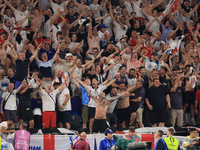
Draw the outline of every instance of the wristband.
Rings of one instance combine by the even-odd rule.
[[[64,102],[62,105],[65,106]]]

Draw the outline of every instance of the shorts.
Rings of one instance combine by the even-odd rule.
[[[95,133],[100,132],[103,133],[101,132],[106,132],[104,131],[108,128],[107,127],[106,119],[99,119],[101,120],[95,119],[93,124],[93,128],[92,132],[96,132]]]
[[[88,119],[88,106],[83,105],[82,108],[82,119],[84,123],[87,123]]]
[[[117,124],[117,118],[114,112],[110,113],[109,113],[105,116],[107,116],[107,121],[111,124]]]
[[[26,121],[34,120],[34,116],[31,108],[19,108],[19,119],[23,119],[21,120]]]
[[[90,107],[88,107],[88,119],[94,118],[95,114],[95,112],[96,108]]]
[[[17,110],[8,110],[4,109],[4,115],[5,121],[6,121],[10,119],[15,119],[16,118]]]
[[[134,102],[130,101],[130,106],[133,110],[135,113],[139,107],[139,106],[136,105],[136,102]]]
[[[143,108],[138,108],[136,112],[136,121],[138,122],[142,122],[143,112]]]
[[[126,117],[130,117],[131,114],[135,112],[133,108],[129,106],[129,107],[122,109],[117,109],[117,114],[119,119],[121,123],[125,121],[126,121]]]
[[[56,112],[54,111],[44,111],[42,115],[42,118],[43,128],[50,128],[48,127],[56,128]]]
[[[167,109],[165,108],[161,110],[149,110],[149,119],[151,124],[154,124],[162,122],[166,122],[167,118]]]
[[[58,122],[66,123],[70,122],[71,115],[71,111],[70,110],[68,111],[60,111],[56,112],[59,114],[57,114]]]
[[[195,93],[193,92],[187,91],[183,93],[183,100],[184,104],[188,104],[193,105],[195,104]]]

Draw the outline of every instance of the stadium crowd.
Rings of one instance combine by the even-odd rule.
[[[70,120],[72,107],[71,100],[78,97],[82,98],[82,128],[89,128],[90,133],[95,132],[104,132],[108,125],[115,127],[119,126],[123,128],[128,126],[143,127],[148,122],[153,127],[175,126],[182,127],[184,123],[184,114],[189,110],[191,117],[189,124],[194,125],[199,124],[198,118],[195,122],[195,117],[199,118],[200,94],[199,86],[200,82],[200,48],[200,35],[199,2],[195,0],[118,0],[95,0],[91,1],[61,0],[0,0],[0,60],[1,108],[1,114],[9,121],[15,119],[19,114],[19,125],[27,120],[29,128],[34,128],[62,127],[71,128]],[[42,115],[42,122],[37,118]],[[10,125],[14,126],[11,121]]]

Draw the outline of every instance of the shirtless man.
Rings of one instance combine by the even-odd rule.
[[[127,62],[127,71],[128,73],[130,69],[133,68],[135,69],[140,67],[141,66],[142,66],[141,60],[138,60],[138,56],[137,52],[133,51],[133,53],[130,59],[128,56],[124,55],[124,53],[127,49],[127,48],[123,50],[120,54],[121,56],[122,54],[122,56]]]
[[[90,7],[86,5],[86,0],[81,0],[81,4],[80,4],[75,0],[73,0],[73,2],[77,8],[77,11],[80,15],[81,13],[83,17],[86,17],[88,10],[92,10],[91,9]]]
[[[163,0],[159,0],[157,3],[149,5],[150,1],[151,0],[145,0],[146,3],[143,5],[143,9],[145,13],[152,16],[152,10],[165,1]]]
[[[39,9],[35,8],[33,11],[33,15],[31,15],[32,22],[31,20],[32,31],[36,31],[37,27],[39,32],[40,31],[42,20],[44,16],[39,14],[39,12],[40,14]]]
[[[130,120],[129,125],[132,125],[136,117],[136,112],[134,112],[134,111],[130,106],[129,100],[129,96],[127,97],[119,98],[117,104],[117,111],[118,117],[120,121],[122,129],[123,128],[125,128],[125,125],[126,117],[129,117],[130,115]],[[125,84],[126,83],[120,83],[119,86],[118,93],[122,93],[124,92],[126,87]],[[130,89],[127,90],[127,91],[129,95],[129,90],[132,90]],[[134,96],[133,94],[132,96]]]
[[[95,119],[93,125],[93,132],[104,132],[107,127],[106,119],[106,115],[108,106],[110,103],[110,102],[105,100],[105,94],[106,93],[102,92],[98,94],[99,98],[100,99],[96,99],[94,96],[93,99],[96,103]]]
[[[92,27],[92,20],[90,17],[90,20],[88,32],[88,36],[87,39],[88,37],[88,42],[89,48],[93,47],[97,47],[100,52],[100,39],[97,35],[97,29],[94,27]]]
[[[183,115],[184,115],[189,104],[191,108],[190,107],[191,119],[191,125],[195,125],[194,113],[195,111],[194,105],[195,103],[195,95],[194,88],[192,88],[192,84],[190,83],[189,82],[189,78],[186,78],[185,79],[185,90],[183,94],[183,103],[184,101],[183,110]],[[186,65],[185,70],[186,68],[186,76],[188,76],[189,77],[190,73],[190,65]]]
[[[13,33],[12,29],[9,34],[8,39],[7,38],[6,42],[2,43],[0,43],[0,63],[1,65],[5,65],[5,61],[7,56],[6,51],[6,47],[8,42],[10,42],[12,34],[13,34]]]

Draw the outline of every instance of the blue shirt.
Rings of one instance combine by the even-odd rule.
[[[41,48],[40,52],[41,54],[45,52],[47,54],[48,60],[50,60],[54,57],[55,51],[55,49],[54,48],[49,50],[48,51],[42,48]]]
[[[100,143],[100,145],[99,150],[110,150],[112,146],[116,144],[117,143],[113,140],[109,140],[109,139],[105,137],[105,139],[103,139]]]
[[[168,35],[172,30],[171,28],[167,29],[166,30],[165,25],[162,24],[162,34],[161,41],[162,41],[166,42],[166,38]]]
[[[87,92],[83,86],[81,84],[79,87],[80,92],[81,90],[82,100],[82,105],[87,105],[89,102],[89,96]]]

